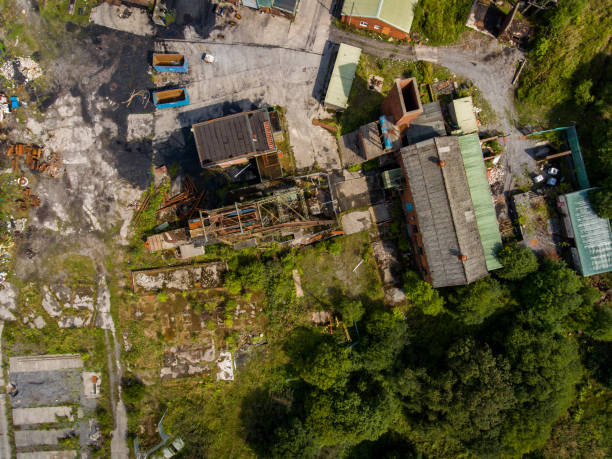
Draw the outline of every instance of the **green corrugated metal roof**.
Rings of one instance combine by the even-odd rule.
[[[590,187],[590,185],[586,170],[582,156],[580,147],[576,131],[575,126],[570,126],[572,127],[568,127],[566,132],[570,149],[572,153],[572,158],[575,168],[578,181],[580,187],[584,189]]]
[[[479,131],[478,130],[472,99],[469,95],[468,97],[453,100],[453,107],[457,124],[464,134],[468,134]]]
[[[342,15],[347,16],[373,18],[377,18],[402,31],[410,33],[415,7],[419,0],[345,0],[342,11]]]
[[[590,188],[565,195],[566,202],[574,232],[576,246],[580,260],[582,276],[587,276],[612,271],[612,233],[609,220],[601,218],[594,212],[588,199]]]
[[[343,6],[342,15],[348,16],[371,17],[376,17],[378,11],[379,5],[382,0],[345,0]]]
[[[478,134],[470,134],[458,138],[471,197],[474,206],[478,228],[484,252],[487,269],[491,271],[502,267],[496,256],[496,252],[502,243],[495,211],[479,139]]]
[[[343,109],[347,107],[348,99],[361,53],[361,49],[342,43],[339,48],[327,91],[324,103],[326,106],[329,105]]]
[[[378,13],[378,18],[397,28],[409,34],[413,20],[415,7],[419,0],[382,0]]]

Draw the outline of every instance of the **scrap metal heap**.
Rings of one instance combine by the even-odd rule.
[[[337,225],[335,201],[331,195],[329,187],[322,184],[321,177],[315,175],[300,178],[294,177],[291,182],[276,182],[277,188],[266,187],[243,190],[243,194],[252,197],[249,201],[237,201],[232,205],[210,210],[203,210],[203,194],[190,189],[192,184],[190,180],[184,182],[185,191],[169,200],[165,200],[158,212],[165,212],[180,207],[182,211],[177,212],[179,220],[186,219],[188,224],[184,227],[148,236],[145,246],[152,252],[163,250],[177,249],[177,257],[186,258],[204,253],[205,246],[218,243],[228,244],[237,249],[274,242],[295,245],[307,244],[316,240],[335,235],[334,231]]]
[[[255,238],[260,240],[273,233],[280,233],[281,237],[292,235],[301,229],[335,224],[336,220],[322,220],[311,217],[304,195],[304,190],[297,188],[282,192],[246,203],[236,204],[211,211],[200,211],[198,218],[189,221],[189,231],[192,239],[197,239],[205,244],[220,242],[233,243],[242,240]]]
[[[17,144],[9,146],[6,154],[11,160],[11,166],[16,173],[19,169],[19,162],[20,158],[24,158],[25,164],[30,170],[42,172],[54,178],[58,177],[60,173],[62,165],[61,157],[56,153],[45,155],[42,147],[34,145]]]
[[[205,190],[198,192],[196,187],[191,178],[186,174],[183,183],[184,191],[168,198],[169,197],[164,197],[162,207],[155,212],[159,215],[166,213],[169,211],[176,211],[179,220],[188,219],[192,218],[198,209],[203,207],[205,200]]]

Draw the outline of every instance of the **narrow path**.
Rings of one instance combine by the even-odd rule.
[[[2,334],[4,326],[4,321],[0,321],[0,441],[0,457],[4,458],[8,458],[12,457],[9,436],[9,432],[7,416],[5,389],[4,372],[2,365]]]
[[[115,325],[110,310],[111,307],[110,296],[105,274],[100,273],[98,284],[98,309],[100,316],[101,325],[105,330],[105,341],[108,361],[111,405],[113,410],[114,425],[115,427],[112,432],[111,449],[111,459],[127,459],[129,456],[129,448],[127,444],[128,422],[126,409],[121,397],[121,387],[122,369],[120,359],[120,349],[115,330]],[[109,330],[112,337],[112,343],[110,343],[109,336]]]
[[[361,48],[363,52],[376,56],[384,58],[393,58],[409,60],[417,60],[413,45],[401,45],[381,41],[342,30],[332,25],[330,29],[329,40],[336,43],[344,43]]]

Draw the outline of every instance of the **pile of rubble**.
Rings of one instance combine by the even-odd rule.
[[[26,83],[41,77],[43,73],[39,64],[30,57],[19,57],[12,61],[6,61],[0,65],[0,73],[8,82],[12,82],[16,77],[18,72],[22,75]]]
[[[51,318],[57,318],[57,323],[60,328],[79,328],[91,325],[95,315],[96,291],[95,287],[88,285],[80,285],[74,288],[70,286],[62,284],[58,284],[51,287],[43,286],[42,307]]]

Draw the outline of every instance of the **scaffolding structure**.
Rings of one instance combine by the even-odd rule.
[[[204,244],[219,242],[235,242],[239,240],[266,236],[276,232],[284,234],[291,234],[303,228],[322,226],[329,226],[335,224],[337,220],[324,220],[313,218],[310,214],[305,198],[303,190],[298,187],[245,203],[237,203],[233,205],[210,211],[199,210],[199,218],[189,220],[189,231],[192,239],[202,239]]]

